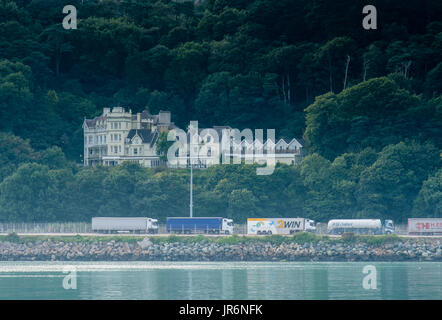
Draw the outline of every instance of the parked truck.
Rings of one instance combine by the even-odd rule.
[[[273,234],[286,235],[293,234],[299,232],[315,232],[316,230],[315,224],[314,220],[307,219],[303,218],[248,218],[247,221],[247,233],[257,235],[269,235]]]
[[[340,235],[346,232],[352,232],[356,234],[372,234],[376,235],[383,234],[390,234],[394,233],[395,228],[392,220],[386,220],[382,223],[381,219],[333,219],[328,222],[327,230],[329,234]]]
[[[408,234],[413,235],[442,235],[442,218],[408,218]]]
[[[233,221],[234,220],[220,217],[168,217],[167,219],[166,228],[168,233],[189,234],[196,233],[219,234],[233,234]]]
[[[135,233],[158,233],[158,220],[146,217],[93,217],[92,220],[92,231],[99,233],[120,233],[124,232]]]

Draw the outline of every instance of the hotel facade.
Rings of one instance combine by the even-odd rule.
[[[168,166],[174,168],[181,168],[188,167],[191,162],[193,166],[204,168],[221,163],[221,143],[222,135],[232,130],[230,126],[216,126],[204,129],[197,129],[198,137],[196,142],[187,134],[186,139],[188,143],[174,152],[174,161],[163,162],[157,151],[156,146],[159,137],[163,132],[167,133],[173,129],[180,130],[171,120],[171,115],[169,111],[161,111],[156,115],[152,115],[147,109],[140,113],[133,114],[131,110],[126,111],[123,107],[103,108],[103,114],[92,119],[84,119],[83,125],[84,135],[84,166],[91,166],[99,165],[110,166],[118,165],[125,161],[135,162],[145,167]],[[304,154],[302,142],[294,138],[289,141],[280,138],[275,142],[268,140],[264,142],[242,139],[239,144],[232,143],[228,157],[243,158],[246,163],[265,163],[267,157],[274,157],[276,163],[282,163],[294,166],[300,162]]]

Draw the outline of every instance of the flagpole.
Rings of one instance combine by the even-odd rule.
[[[193,167],[192,165],[190,156],[189,155],[190,173],[190,206],[189,204],[190,215],[191,219],[193,216]]]

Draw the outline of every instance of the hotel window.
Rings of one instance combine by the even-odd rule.
[[[92,144],[92,141],[93,137],[91,136],[89,136],[89,144]]]
[[[125,154],[128,155],[129,153],[129,148],[125,148]]]
[[[134,151],[134,155],[137,155],[138,153],[138,148],[134,148],[133,153]]]
[[[121,122],[118,123],[119,129],[121,129]]]
[[[106,135],[104,135],[104,143],[106,143]]]
[[[117,140],[121,141],[121,134],[119,134],[118,137],[119,139]]]

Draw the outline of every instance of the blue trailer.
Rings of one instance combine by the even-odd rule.
[[[198,233],[229,234],[233,234],[233,220],[220,217],[195,217],[191,218],[189,217],[168,217],[166,226],[168,234],[169,233],[185,234]]]

